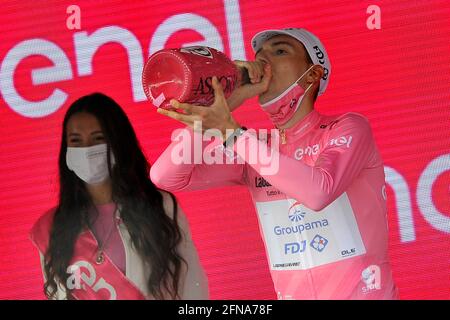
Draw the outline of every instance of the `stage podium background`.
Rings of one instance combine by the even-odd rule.
[[[395,277],[402,299],[450,299],[450,88],[450,1],[243,1],[212,1],[1,1],[0,6],[0,78],[0,299],[42,299],[42,277],[37,253],[28,238],[29,229],[39,216],[55,205],[58,188],[57,163],[63,115],[72,101],[94,91],[104,92],[118,101],[127,112],[151,164],[168,144],[172,131],[181,125],[158,114],[143,94],[140,77],[143,64],[149,54],[161,48],[200,44],[218,48],[234,59],[253,59],[249,39],[262,29],[295,26],[308,28],[321,38],[331,58],[333,68],[327,93],[318,99],[316,109],[327,114],[353,111],[362,113],[370,120],[376,140],[385,162],[390,230],[390,253]],[[211,299],[276,299],[269,272],[254,210],[245,187],[231,187],[206,191],[176,194],[189,218],[194,240],[209,278]],[[270,127],[268,120],[253,99],[236,111],[236,118],[248,127]],[[81,30],[69,30],[66,25],[67,7],[75,3],[81,8]],[[366,24],[370,4],[381,7],[381,30],[369,30]]]

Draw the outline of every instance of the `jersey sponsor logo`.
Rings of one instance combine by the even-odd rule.
[[[341,256],[344,257],[348,257],[353,255],[356,254],[356,248],[352,248],[350,249],[346,249],[341,251]]]
[[[351,204],[345,192],[322,211],[314,211],[303,205],[301,201],[291,198],[269,201],[255,202],[259,220],[268,254],[271,270],[305,270],[365,254],[366,252]],[[357,278],[364,267],[357,272]]]
[[[320,220],[294,225],[283,227],[278,225],[274,227],[274,233],[279,236],[282,235],[287,235],[297,233],[301,234],[304,230],[311,230],[328,226],[329,224],[327,219]],[[304,220],[306,213],[302,208],[301,202],[295,201],[290,207],[288,211],[288,217],[290,221],[295,223]]]
[[[266,194],[268,197],[277,196],[283,194],[281,191],[277,190],[266,190]]]
[[[347,146],[347,148],[349,148],[353,138],[352,137],[351,135],[347,136],[342,136],[338,138],[332,139],[330,140],[329,145],[342,146]]]
[[[375,290],[380,290],[381,288],[381,271],[379,266],[377,265],[370,265],[370,266],[363,270],[361,276],[362,281],[366,284],[365,285],[362,289],[363,293],[368,293]]]
[[[255,187],[258,188],[271,187],[272,185],[263,178],[261,177],[255,177]]]
[[[273,230],[275,234],[279,236],[283,235],[287,235],[297,233],[301,234],[303,231],[307,230],[311,230],[325,227],[329,225],[329,223],[327,219],[322,219],[321,221],[317,221],[309,222],[304,224],[300,224],[292,226],[288,226],[284,227],[280,226],[279,225],[275,226]]]
[[[284,246],[284,251],[285,255],[292,254],[302,253],[306,251],[307,246],[306,245],[306,240],[304,240],[300,242],[296,242],[286,243]]]
[[[305,148],[299,148],[295,151],[294,156],[294,158],[297,160],[301,160],[305,154],[309,156],[318,154],[320,149],[320,145],[318,144],[316,144],[312,146],[308,146]]]
[[[302,210],[301,203],[297,202],[296,202],[289,208],[289,212],[288,216],[290,221],[294,222],[298,222],[302,220],[305,217],[306,213],[303,209]]]
[[[322,252],[326,247],[328,243],[328,240],[322,236],[318,234],[312,239],[312,240],[310,244],[311,247],[319,252]]]
[[[300,210],[296,210],[291,214],[289,214],[289,219],[293,222],[297,222],[301,221],[304,217],[305,216],[305,212],[303,212]]]

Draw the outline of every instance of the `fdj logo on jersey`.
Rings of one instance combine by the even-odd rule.
[[[286,243],[284,247],[284,251],[285,255],[292,254],[301,253],[305,251],[306,249],[306,240],[302,240],[304,241],[298,242]]]

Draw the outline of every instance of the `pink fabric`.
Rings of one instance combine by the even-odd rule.
[[[171,154],[178,142],[172,142],[151,168],[151,179],[160,187],[170,191],[193,190],[227,185],[246,184],[249,188],[257,211],[261,234],[264,240],[273,282],[279,299],[397,299],[397,290],[393,281],[388,256],[388,234],[384,168],[367,119],[355,112],[337,116],[325,116],[314,110],[293,127],[285,131],[287,144],[280,144],[279,153],[273,149],[272,162],[279,156],[279,170],[274,174],[264,174],[265,165],[261,161],[251,162],[245,157],[251,144],[266,145],[250,130],[237,139],[233,151],[247,162],[243,164],[173,164]],[[217,139],[208,146],[208,142],[203,142],[203,148],[213,148],[220,153],[221,139]],[[200,134],[196,133],[191,135],[193,139]],[[227,156],[222,154],[224,162]]]
[[[117,224],[118,222],[115,216],[116,207],[116,203],[107,203],[109,204],[96,205],[98,215],[93,224],[93,229],[92,231],[97,239],[99,239],[102,244],[106,242],[104,247],[104,251],[118,268],[125,274],[126,272],[126,261],[124,244],[121,238]],[[96,214],[92,211],[92,217],[95,218]]]
[[[111,260],[107,253],[103,262],[99,264],[95,260],[98,247],[97,240],[94,235],[90,230],[84,230],[79,235],[74,245],[74,252],[69,264],[71,267],[68,272],[72,274],[69,279],[68,283],[73,285],[71,289],[74,298],[84,300],[106,299],[115,300],[137,300],[146,299],[144,293],[140,291],[136,284],[117,268],[117,264]],[[33,243],[39,250],[42,255],[47,251],[51,227],[52,227],[55,210],[52,209],[45,214],[34,224],[30,233],[30,237]],[[109,209],[101,208],[102,213],[105,210],[109,212],[114,210],[114,204],[104,205]],[[77,287],[77,270],[75,266],[79,267],[79,275],[81,275],[80,287]],[[64,293],[57,298],[62,299],[66,298]]]

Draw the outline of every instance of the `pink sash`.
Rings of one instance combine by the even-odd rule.
[[[72,295],[75,299],[86,300],[141,300],[146,299],[144,294],[118,269],[104,251],[103,253],[104,259],[99,265],[96,261],[97,249],[98,247],[97,242],[91,231],[87,230],[80,234],[74,246],[74,253],[70,265],[67,270],[70,275],[68,280],[67,286],[71,291]],[[44,254],[48,246],[49,235],[53,218],[53,211],[41,217],[33,227],[30,236],[35,246]]]

